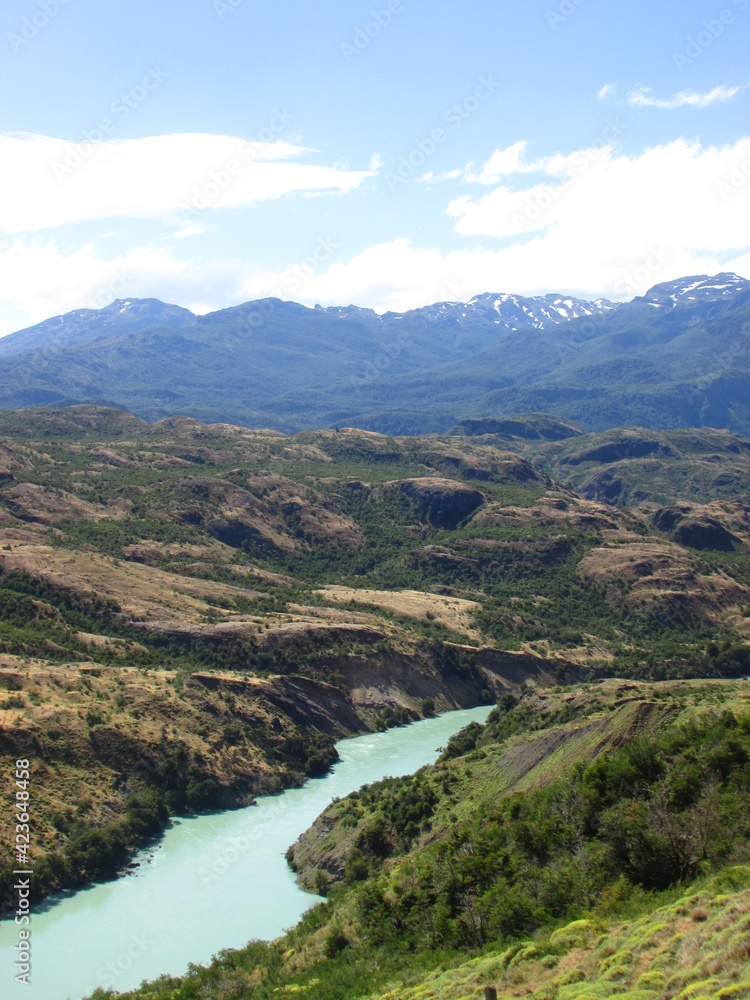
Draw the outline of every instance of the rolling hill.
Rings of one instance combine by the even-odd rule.
[[[0,762],[34,758],[34,899],[111,877],[174,816],[239,806],[326,772],[342,737],[397,725],[456,707],[498,703],[485,728],[474,725],[451,741],[436,766],[402,780],[388,779],[332,805],[288,854],[304,884],[329,897],[282,940],[222,954],[207,968],[142,986],[131,995],[149,998],[305,995],[311,997],[469,997],[493,981],[505,996],[532,995],[540,1000],[581,1000],[627,992],[646,1000],[663,995],[746,997],[746,938],[731,928],[747,918],[748,811],[750,578],[747,470],[750,441],[726,431],[652,431],[630,427],[589,435],[568,420],[541,414],[463,423],[451,434],[395,437],[351,427],[285,434],[174,416],[150,424],[120,409],[79,405],[0,412]],[[623,489],[601,498],[589,486],[603,471]],[[13,865],[0,865],[0,900],[12,901]],[[0,839],[12,839],[12,811],[0,814]]]
[[[120,410],[80,406],[0,413],[0,750],[10,760],[29,753],[44,762],[37,788],[38,842],[49,860],[36,866],[37,893],[108,873],[139,831],[157,828],[170,811],[243,804],[255,794],[298,782],[328,766],[338,737],[496,698],[525,681],[544,686],[615,675],[657,679],[747,673],[750,596],[748,508],[730,476],[722,498],[694,499],[677,473],[663,485],[662,506],[619,507],[575,494],[513,449],[466,436],[393,437],[352,429],[283,434],[172,417],[151,425]],[[503,428],[566,439],[534,442],[535,447],[592,450],[592,442],[564,421],[526,417]],[[738,454],[729,448],[719,454],[728,474],[737,468]],[[87,813],[71,817],[65,800],[87,801]],[[140,818],[128,812],[134,790]]]

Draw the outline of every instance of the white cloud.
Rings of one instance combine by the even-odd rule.
[[[206,228],[197,224],[189,224],[170,234],[170,238],[175,239],[183,239],[203,234],[206,230]]]
[[[732,198],[721,198],[720,183],[750,156],[750,136],[729,147],[707,147],[681,140],[649,149],[636,156],[617,155],[611,146],[597,146],[547,160],[545,169],[550,181],[517,190],[502,184],[481,199],[465,196],[451,202],[447,213],[456,220],[456,230],[465,236],[518,237],[548,230],[549,242],[568,256],[578,254],[578,267],[586,268],[586,259],[603,251],[628,259],[636,258],[644,245],[667,240],[676,247],[716,252],[748,244],[747,228],[736,199],[747,199],[750,182]]]
[[[627,103],[633,106],[646,107],[652,107],[665,110],[673,110],[688,106],[703,109],[715,103],[728,102],[743,88],[720,85],[703,94],[693,91],[683,91],[668,99],[660,99],[655,97],[650,87],[639,86],[627,94]]]
[[[236,260],[203,261],[177,258],[168,247],[147,247],[109,257],[103,254],[92,242],[73,252],[62,252],[53,240],[21,237],[6,242],[0,248],[0,336],[59,314],[81,308],[101,308],[117,298],[153,297],[185,306],[200,313],[243,300],[248,269]]]
[[[437,176],[430,172],[417,179],[421,182],[427,182],[460,179],[466,182],[488,186],[496,185],[503,179],[509,179],[522,174],[541,174],[556,177],[566,174],[576,159],[583,155],[590,156],[606,148],[614,149],[620,137],[628,127],[617,119],[613,122],[610,118],[600,135],[592,138],[590,145],[586,150],[567,155],[557,154],[533,160],[526,160],[528,141],[519,141],[507,147],[495,151],[487,161],[477,167],[473,162],[468,163],[465,167],[449,171]]]
[[[496,184],[501,178],[536,170],[538,165],[531,163],[527,163],[525,158],[528,142],[520,141],[504,149],[496,151],[483,166],[481,171],[477,174],[468,171],[466,177],[468,181],[489,185]]]
[[[626,300],[659,282],[690,274],[733,270],[750,277],[750,238],[745,221],[750,210],[750,140],[750,136],[720,149],[679,141],[650,149],[637,156],[617,155],[611,146],[597,146],[544,160],[548,181],[514,191],[506,182],[480,198],[466,196],[452,202],[448,210],[460,235],[504,241],[498,248],[477,247],[445,253],[418,247],[403,239],[373,247],[348,262],[337,262],[307,282],[299,295],[304,302],[328,304],[353,303],[381,309],[405,309],[447,298],[444,289],[452,284],[464,289],[460,296],[466,298],[483,291],[506,291],[533,294],[556,291]],[[281,293],[279,280],[265,275],[264,294]]]
[[[433,183],[459,179],[469,183],[488,185],[496,184],[503,177],[508,177],[517,174],[534,172],[545,168],[547,160],[526,162],[526,154],[528,143],[524,141],[519,141],[507,147],[495,151],[489,160],[477,167],[473,161],[460,168],[456,168],[436,175],[433,171],[429,171],[416,179],[418,183]]]
[[[606,100],[616,94],[617,88],[615,84],[607,83],[598,91],[598,99],[602,101]]]
[[[376,172],[382,168],[383,164],[383,157],[377,153],[372,156],[370,164],[370,171]]]
[[[105,305],[108,298],[153,296],[203,312],[267,295],[324,305],[355,304],[382,310],[403,310],[445,299],[467,299],[482,291],[534,294],[557,291],[591,297],[630,298],[657,283],[685,275],[733,270],[750,278],[750,238],[745,221],[750,211],[750,136],[730,146],[714,147],[679,140],[632,156],[617,154],[612,146],[594,146],[535,163],[544,178],[516,176],[522,186],[514,188],[507,177],[493,189],[452,201],[448,210],[465,248],[443,252],[398,238],[373,246],[346,261],[339,251],[320,260],[310,275],[292,287],[287,269],[270,270],[235,259],[205,262],[196,255],[200,245],[190,241],[178,244],[185,257],[177,257],[177,244],[146,247],[121,256],[107,256],[102,242],[64,253],[54,240],[28,236],[6,240],[0,251],[0,326],[4,333],[95,301]],[[489,159],[497,171],[501,163],[526,165],[508,156]]]
[[[433,171],[429,171],[416,179],[417,183],[433,183],[464,178],[473,165],[469,164],[466,168],[458,168],[435,175]]]
[[[6,234],[38,231],[89,219],[175,217],[186,223],[184,207],[238,208],[296,193],[348,192],[356,188],[373,173],[298,162],[309,150],[285,141],[251,143],[229,135],[181,134],[93,144],[71,144],[59,139],[30,134],[0,134],[0,189],[13,195],[6,200],[0,231]]]
[[[554,291],[591,298],[604,297],[625,301],[646,291],[652,285],[689,274],[714,273],[730,269],[750,277],[750,251],[738,251],[735,259],[727,261],[724,255],[682,250],[669,243],[643,244],[632,258],[620,257],[615,248],[592,247],[582,260],[560,251],[559,244],[538,237],[523,245],[496,250],[480,249],[459,250],[446,253],[413,245],[405,238],[372,247],[347,262],[334,264],[324,273],[310,278],[294,297],[305,304],[337,305],[353,304],[385,311],[403,311],[439,301],[468,299],[481,292],[510,292],[529,295],[545,294]],[[282,298],[291,297],[281,275],[268,275],[247,285],[253,296],[277,295]]]

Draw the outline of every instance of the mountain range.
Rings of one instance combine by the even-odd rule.
[[[179,413],[210,422],[231,422],[292,432],[315,427],[353,425],[388,433],[443,433],[462,421],[540,411],[571,420],[588,432],[630,424],[663,429],[692,426],[722,427],[750,434],[750,409],[747,390],[750,371],[750,282],[733,273],[693,277],[660,284],[630,302],[590,301],[562,295],[527,297],[508,294],[482,294],[465,303],[445,302],[404,313],[378,313],[357,307],[311,308],[277,299],[259,300],[201,316],[155,299],[117,300],[102,310],[77,310],[0,339],[0,408],[88,403],[117,405],[150,422]]]

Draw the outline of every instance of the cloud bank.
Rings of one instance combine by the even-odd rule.
[[[22,311],[29,324],[83,305],[103,305],[115,297],[156,296],[202,312],[271,294],[313,305],[359,304],[382,311],[410,309],[435,301],[465,299],[483,291],[531,294],[558,291],[590,297],[629,299],[656,283],[684,275],[733,270],[750,278],[750,235],[745,224],[750,212],[750,135],[727,147],[678,140],[628,156],[603,138],[591,146],[555,156],[530,160],[524,141],[496,150],[485,162],[452,172],[460,193],[444,202],[448,249],[419,246],[400,233],[344,260],[340,251],[322,253],[313,267],[299,271],[292,287],[287,268],[278,270],[232,258],[209,261],[178,253],[196,241],[144,246],[125,254],[108,256],[103,239],[69,251],[53,233],[15,235],[0,244],[0,299]],[[253,163],[253,186],[246,181],[227,197],[227,207],[294,191],[347,191],[360,186],[368,173],[294,163],[300,149],[273,144],[266,160]],[[142,191],[138,201],[120,192],[95,191],[86,202],[90,211],[113,213],[113,205],[157,213],[176,203],[175,194],[158,185],[158,193]],[[43,212],[31,206],[31,193],[18,194],[41,228]],[[279,176],[255,171],[270,165],[291,168]],[[231,156],[233,140],[210,147]],[[22,325],[5,317],[4,333]],[[56,205],[58,216],[75,210]],[[11,219],[19,219],[16,207],[9,205]],[[414,184],[414,198],[425,187]]]
[[[36,134],[0,134],[0,189],[9,193],[0,222],[0,233],[7,235],[40,231],[87,220],[126,218],[190,220],[199,210],[241,208],[293,194],[346,193],[360,186],[373,173],[298,162],[313,151],[286,141],[249,141],[230,136],[205,134],[175,134],[140,139],[74,143]]]

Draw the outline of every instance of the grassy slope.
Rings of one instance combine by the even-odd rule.
[[[745,1000],[750,994],[750,868],[738,865],[696,885],[673,901],[631,920],[619,920],[595,914],[529,940],[484,955],[462,965],[435,974],[413,986],[398,986],[373,995],[383,1000],[475,1000],[484,985],[496,985],[499,998],[532,997],[536,1000],[606,1000],[610,997],[623,997],[629,1000],[655,1000],[667,996],[690,1000],[700,997],[709,1000]]]
[[[616,672],[652,677],[733,674],[747,669],[750,535],[738,506],[727,501],[716,515],[738,539],[734,552],[691,550],[656,528],[642,511],[616,510],[578,498],[514,454],[473,441],[437,438],[397,439],[356,431],[307,433],[296,437],[177,419],[151,427],[119,411],[84,407],[3,414],[0,420],[0,730],[4,757],[29,746],[41,759],[45,775],[63,774],[65,789],[41,788],[40,851],[65,851],[79,833],[125,821],[132,791],[156,790],[158,802],[149,804],[151,826],[167,810],[240,803],[264,788],[296,781],[330,760],[332,741],[343,734],[497,696],[526,678],[539,682]],[[70,884],[101,871],[103,858],[78,859],[44,884]],[[412,477],[442,487],[438,500],[400,489]],[[456,509],[455,498],[479,491],[481,504],[472,514]],[[78,801],[87,779],[92,787],[77,816],[60,807],[66,796]],[[304,732],[298,710],[312,707],[314,725]],[[114,833],[109,860],[123,855]],[[272,739],[267,728],[275,717],[279,728]]]
[[[466,421],[452,432],[461,437],[468,432],[477,443],[490,443],[522,454],[556,481],[592,497],[604,496],[603,485],[615,479],[621,483],[620,489],[610,487],[610,501],[622,507],[650,503],[665,506],[678,500],[701,504],[724,500],[747,499],[750,494],[750,441],[726,430],[707,428],[679,430],[655,430],[642,427],[619,427],[596,434],[583,434],[575,427],[566,428],[563,422],[535,413],[510,421]],[[545,433],[565,435],[558,440],[544,440]]]
[[[625,994],[643,1000],[666,996],[747,997],[750,913],[750,832],[746,798],[750,693],[747,683],[710,682],[651,685],[609,681],[586,689],[530,692],[517,706],[504,709],[480,732],[474,727],[453,741],[442,761],[413,778],[385,781],[333,805],[310,832],[315,842],[326,828],[338,849],[348,855],[344,884],[279,942],[223,954],[210,967],[142,987],[126,996],[146,1000],[303,995],[311,1000],[357,998],[468,1000],[484,985],[497,985],[501,996],[533,996],[539,1000],[579,1000]],[[566,818],[572,788],[592,789],[603,766],[610,769],[604,784],[612,785],[623,760],[645,760],[644,747],[659,746],[672,757],[664,773],[625,792],[626,820],[639,801],[658,803],[662,786],[672,789],[671,816],[685,818],[683,833],[692,829],[695,809],[703,809],[700,789],[708,778],[691,771],[695,751],[689,740],[674,756],[674,735],[693,732],[702,762],[725,767],[723,809],[733,810],[734,788],[745,788],[742,809],[729,824],[724,814],[692,872],[680,879],[665,877],[660,865],[629,876],[615,857],[618,843],[603,832],[620,809],[601,812],[601,829],[581,830],[575,852],[560,832],[584,822],[583,802]],[[383,834],[393,850],[365,850],[365,842],[388,814],[397,821]],[[740,737],[747,746],[732,765],[716,763]],[[439,884],[458,878],[461,887],[450,900]],[[402,810],[426,805],[411,827]],[[354,854],[367,857],[364,870],[351,864]],[[691,806],[684,776],[697,797]],[[644,841],[632,856],[638,865]],[[535,800],[543,811],[531,819]],[[502,847],[503,824],[510,837]]]

